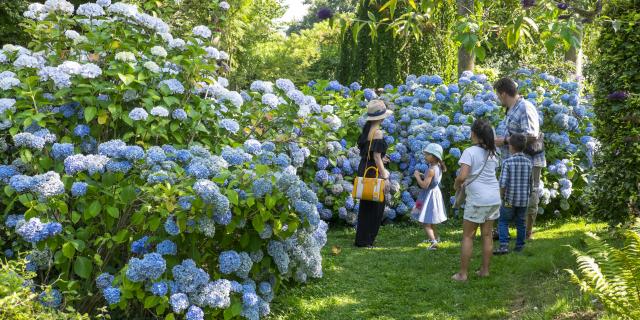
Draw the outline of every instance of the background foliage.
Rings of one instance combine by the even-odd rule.
[[[425,24],[425,36],[421,39],[414,39],[398,37],[386,26],[379,26],[377,32],[372,32],[361,24],[345,25],[343,20],[343,36],[341,47],[340,65],[338,71],[338,80],[345,84],[356,80],[366,86],[381,87],[387,84],[399,83],[408,74],[440,74],[447,82],[455,78],[455,50],[453,41],[447,36],[454,25],[455,6],[453,1],[438,1],[433,10],[432,20]],[[381,20],[389,17],[389,13],[380,11],[383,1],[372,0],[360,1],[355,18],[356,21],[365,21],[370,19]]]
[[[605,9],[605,15],[618,22],[603,27],[596,45],[597,55],[589,71],[589,76],[594,85],[596,124],[596,137],[600,143],[593,183],[591,185],[589,196],[591,212],[600,218],[613,224],[632,221],[634,216],[640,215],[640,170],[631,169],[640,167],[640,78],[640,58],[637,53],[640,49],[640,1],[612,1]]]

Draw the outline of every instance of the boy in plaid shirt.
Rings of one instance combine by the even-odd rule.
[[[515,251],[518,252],[523,250],[525,244],[526,224],[526,218],[528,203],[531,191],[531,186],[532,162],[523,152],[526,145],[526,137],[522,134],[517,133],[510,136],[509,143],[510,152],[511,156],[503,162],[500,180],[501,195],[503,202],[500,212],[500,216],[498,224],[499,239],[500,247],[494,251],[494,254],[505,254],[509,253],[509,222],[515,217],[517,233]]]

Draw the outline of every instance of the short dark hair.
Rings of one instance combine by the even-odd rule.
[[[493,86],[495,91],[499,94],[503,93],[507,93],[510,96],[514,97],[518,94],[517,86],[516,82],[510,78],[506,77],[503,77],[496,81]]]
[[[512,134],[509,138],[509,144],[513,146],[514,151],[519,152],[521,152],[525,149],[526,145],[526,136],[520,133],[514,133],[516,134]]]

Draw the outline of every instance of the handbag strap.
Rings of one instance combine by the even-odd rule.
[[[490,156],[490,154],[488,150],[487,152],[487,156],[481,169],[477,175],[467,183],[464,184],[464,186],[465,188],[472,183],[480,176],[484,169],[487,163]]]

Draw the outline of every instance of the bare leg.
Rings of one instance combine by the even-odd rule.
[[[478,226],[478,224],[464,219],[463,224],[463,235],[461,247],[461,258],[460,271],[451,278],[458,281],[466,281],[468,277],[468,271],[470,259],[472,254],[473,246],[473,242]]]
[[[432,241],[436,240],[435,233],[435,229],[434,231],[433,225],[429,224],[423,224],[423,227],[426,234],[428,238]]]
[[[493,225],[493,220],[489,220],[482,224],[481,225],[482,251],[482,265],[480,270],[478,273],[479,276],[484,277],[489,276],[489,272],[490,260],[493,254],[493,239],[492,235]]]

